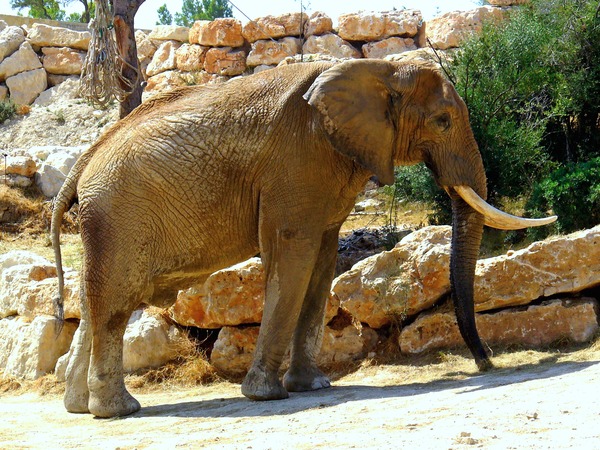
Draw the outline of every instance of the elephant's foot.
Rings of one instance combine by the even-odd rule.
[[[87,389],[83,392],[74,392],[74,390],[67,388],[64,398],[64,405],[67,411],[71,413],[90,413],[88,406],[89,400],[89,392]]]
[[[140,410],[141,406],[140,404],[123,386],[121,389],[111,392],[105,389],[101,395],[92,391],[90,395],[88,406],[89,406],[89,412],[97,417],[106,418],[129,415]]]
[[[310,367],[304,367],[296,368],[291,366],[284,376],[283,384],[287,391],[292,392],[302,392],[316,390],[330,387],[331,385],[330,379],[319,369],[315,366]]]
[[[241,386],[242,394],[247,397],[253,400],[274,400],[285,399],[289,397],[287,390],[283,386],[278,377],[276,372],[271,373],[259,368],[253,366],[246,376]]]

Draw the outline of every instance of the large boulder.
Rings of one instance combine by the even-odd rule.
[[[252,258],[244,262],[216,272],[209,277],[205,282],[179,292],[176,303],[170,310],[170,314],[173,320],[182,325],[203,328],[218,328],[250,324],[257,324],[261,322],[265,295],[265,276],[261,260],[257,258]],[[338,305],[336,299],[330,299],[327,304],[325,322],[329,322],[337,313]]]
[[[598,303],[595,299],[584,298],[580,299],[557,299],[519,309],[510,309],[492,314],[476,314],[477,327],[481,339],[489,345],[517,346],[531,348],[551,345],[557,342],[567,341],[580,343],[589,341],[597,333],[599,328],[597,319]],[[418,317],[416,321],[403,329],[398,339],[402,353],[414,354],[423,352],[465,346],[464,341],[460,334],[454,312],[440,312],[426,313]]]
[[[350,59],[361,58],[362,56],[361,52],[337,35],[332,33],[328,33],[318,36],[314,35],[307,38],[302,49],[304,54],[320,54],[329,55],[336,58],[345,59]]]
[[[190,30],[189,37],[190,43],[199,44],[204,46],[221,47],[240,47],[244,45],[244,38],[242,34],[242,26],[239,20],[231,18],[218,18],[211,21],[201,20],[203,21],[196,21]]]
[[[304,25],[308,22],[308,16],[304,13],[297,12],[284,14],[277,16],[265,16],[249,22],[243,28],[243,36],[248,42],[252,43],[258,40],[270,39],[271,38],[276,39],[288,36],[301,36]]]
[[[189,34],[190,29],[186,27],[182,26],[172,25],[157,25],[151,32],[147,38],[151,40],[164,41],[176,41],[181,43],[188,42]]]
[[[242,50],[237,50],[230,47],[213,47],[206,52],[204,67],[209,74],[232,76],[240,75],[245,72],[247,67],[246,62],[246,53]]]
[[[162,43],[154,54],[152,59],[146,69],[146,73],[150,77],[169,70],[175,69],[177,65],[176,60],[176,50],[183,45],[179,42],[174,40],[169,40]]]
[[[189,72],[198,72],[203,70],[206,52],[208,51],[208,48],[195,44],[184,44],[175,51],[176,62],[176,66],[178,70]]]
[[[10,26],[3,29],[0,33],[0,62],[6,57],[14,53],[21,45],[25,40],[25,34],[22,28],[14,26]]]
[[[383,252],[360,261],[349,271],[344,273],[334,280],[332,290],[335,296],[339,299],[341,307],[347,310],[360,322],[368,324],[371,328],[380,328],[391,324],[394,320],[415,314],[434,305],[441,297],[448,293],[450,287],[449,274],[449,267],[451,236],[451,226],[427,227],[410,234],[402,239],[392,250]]]
[[[82,32],[75,31],[66,28],[49,26],[41,23],[34,23],[28,31],[27,37],[30,44],[39,47],[68,47],[87,51],[91,39],[91,35],[88,31]]]
[[[49,164],[43,163],[35,175],[35,182],[42,192],[47,198],[52,198],[56,196],[60,190],[66,178],[66,174],[59,169]]]
[[[47,72],[52,74],[73,75],[77,75],[81,74],[85,59],[87,53],[64,47],[42,47],[43,59],[43,67]]]
[[[47,87],[47,72],[42,68],[31,70],[25,72],[19,73],[6,79],[6,84],[9,90],[12,102],[18,105],[30,105]]]
[[[464,40],[474,33],[481,31],[484,21],[497,21],[502,19],[505,15],[505,9],[490,6],[482,6],[482,7],[466,12],[455,11],[446,13],[427,22],[427,36],[435,48],[444,49],[459,47]]]
[[[366,43],[362,47],[362,51],[365,58],[369,58],[382,59],[390,55],[398,54],[418,49],[417,48],[414,41],[412,38],[391,37],[379,41]]]
[[[357,13],[345,14],[339,17],[338,33],[341,38],[350,41],[375,41],[394,36],[411,37],[416,35],[422,21],[422,17],[420,11],[408,10],[392,11],[378,13],[370,13],[362,11]]]
[[[17,175],[25,177],[32,177],[35,173],[37,169],[37,165],[34,159],[29,156],[19,156],[21,155],[13,156],[9,155],[4,161],[4,164],[0,165],[0,174],[4,175],[5,174]]]
[[[23,42],[20,46],[18,50],[8,57],[3,60],[0,64],[0,81],[4,81],[11,76],[24,72],[30,71],[43,67],[37,54],[33,50],[29,42]]]
[[[33,380],[53,371],[59,357],[67,351],[74,333],[77,327],[76,323],[64,322],[62,328],[58,326],[57,319],[51,316],[38,316],[31,320],[17,316],[0,319],[0,368],[4,369],[4,375]]]
[[[278,64],[287,57],[296,55],[302,50],[302,43],[300,39],[292,37],[287,37],[277,41],[267,40],[259,40],[252,43],[252,48],[247,58],[246,62],[249,67],[253,67],[261,65],[276,65]]]
[[[320,35],[333,32],[333,24],[332,19],[323,12],[318,11],[313,13],[305,24],[304,33],[305,37],[316,35]]]

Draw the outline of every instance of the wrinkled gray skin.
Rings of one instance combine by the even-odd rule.
[[[325,388],[331,384],[315,363],[324,325],[324,309],[335,267],[338,231],[368,179],[375,174],[384,184],[394,182],[394,165],[406,165],[424,161],[452,197],[455,217],[451,264],[453,294],[461,330],[481,370],[491,366],[477,334],[473,309],[473,279],[484,219],[453,193],[452,186],[467,185],[486,198],[486,182],[481,158],[469,125],[467,109],[451,85],[430,66],[359,59],[333,66],[328,63],[293,64],[216,86],[190,87],[170,92],[148,101],[109,130],[76,164],[57,198],[52,223],[53,242],[60,266],[59,227],[63,213],[78,197],[84,254],[81,294],[82,326],[67,370],[66,409],[72,412],[89,412],[100,417],[124,416],[141,408],[125,388],[122,367],[123,333],[132,311],[142,302],[165,307],[175,302],[176,292],[218,270],[260,253],[266,272],[266,304],[253,364],[242,385],[243,395],[256,400],[285,399],[289,392]],[[277,373],[288,344],[292,343],[290,367],[281,383]]]

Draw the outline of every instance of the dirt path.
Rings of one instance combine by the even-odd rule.
[[[0,403],[0,448],[85,448],[122,449],[209,448],[255,449],[370,448],[464,449],[469,448],[504,449],[600,449],[600,363],[586,361],[524,366],[521,370],[500,370],[459,380],[439,380],[428,383],[389,384],[397,378],[401,367],[385,366],[368,368],[337,381],[332,389],[304,394],[292,394],[289,400],[273,402],[252,402],[240,395],[239,385],[226,383],[192,389],[137,395],[143,406],[142,411],[127,418],[104,420],[95,419],[88,415],[72,415],[65,411],[59,397],[46,398],[30,393],[18,396],[2,396]]]

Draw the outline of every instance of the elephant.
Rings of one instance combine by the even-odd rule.
[[[379,60],[351,60],[340,63],[318,62],[291,64],[217,85],[187,86],[154,96],[110,128],[76,162],[55,200],[50,230],[59,276],[59,295],[56,300],[57,316],[62,317],[63,278],[60,247],[60,224],[64,213],[78,200],[83,256],[80,296],[81,322],[67,370],[64,403],[67,411],[105,417],[129,415],[141,407],[125,387],[122,362],[123,334],[130,315],[141,303],[166,307],[174,303],[177,291],[202,280],[212,273],[260,253],[266,273],[265,307],[253,362],[241,386],[243,395],[255,400],[284,399],[291,393],[327,388],[331,382],[315,363],[324,327],[324,309],[334,273],[339,230],[367,181],[375,175],[384,185],[394,183],[394,166],[424,162],[451,198],[453,207],[453,235],[450,267],[452,294],[461,332],[481,371],[493,367],[477,333],[474,317],[473,294],[474,271],[484,224],[510,230],[552,222],[553,218],[527,219],[509,216],[486,203],[486,179],[482,159],[470,127],[467,108],[451,84],[430,64],[415,62],[402,63]],[[289,346],[291,350],[289,369],[280,380],[278,370]]]

